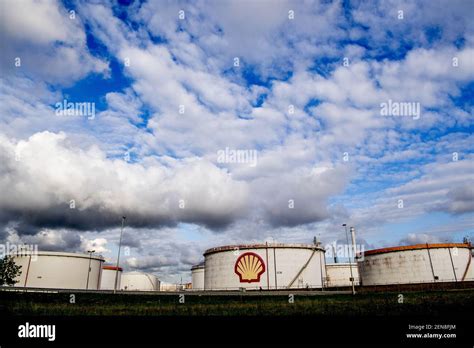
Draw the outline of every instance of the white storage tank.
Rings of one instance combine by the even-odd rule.
[[[209,249],[204,253],[205,259],[204,286],[205,290],[235,290],[240,288],[269,290],[271,289],[306,288],[320,288],[324,287],[325,269],[325,250],[318,244],[292,244],[268,243],[266,244],[238,245],[225,246]]]
[[[115,282],[117,278],[117,284],[116,289],[119,290],[121,285],[121,280],[123,269],[120,267],[113,266],[109,265],[104,265],[102,268],[101,286],[100,287],[101,290],[114,290],[115,288]]]
[[[343,287],[352,286],[351,275],[351,268],[354,281],[354,285],[359,285],[359,276],[358,267],[356,263],[335,263],[331,264],[326,264],[326,287]]]
[[[363,255],[363,260],[358,262],[361,284],[365,286],[372,285],[447,282],[474,280],[474,273],[472,259],[471,245],[458,243],[446,243],[444,244],[422,244],[407,246],[402,246],[366,251]]]
[[[203,263],[196,265],[191,268],[192,276],[192,289],[195,290],[204,290],[205,270],[205,265],[206,264]]]
[[[25,251],[11,255],[17,265],[21,266],[21,274],[15,279],[18,281],[14,286],[19,287],[48,288],[67,289],[83,289],[98,290],[100,286],[101,271],[104,260],[103,256],[92,254],[85,254],[45,251]]]
[[[160,285],[160,291],[168,291],[168,292],[172,291],[172,292],[176,291],[180,291],[184,289],[185,287],[185,286],[180,284],[170,283],[161,282]]]
[[[160,282],[158,278],[154,275],[149,273],[135,272],[128,272],[122,274],[121,281],[121,289],[131,291],[160,291]]]

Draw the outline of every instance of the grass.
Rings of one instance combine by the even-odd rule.
[[[0,291],[0,311],[1,315],[88,316],[315,316],[328,317],[347,316],[398,316],[455,315],[464,311],[472,311],[474,303],[474,290],[455,291],[407,292],[403,294],[403,303],[399,303],[399,293],[377,293],[349,295],[303,296],[295,294],[294,303],[289,303],[288,296],[255,296],[249,295],[217,296],[185,294],[185,303],[179,303],[179,295],[145,295],[81,293],[75,294],[75,303],[70,303],[70,293],[21,293]]]

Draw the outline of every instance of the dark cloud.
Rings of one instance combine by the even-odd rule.
[[[38,249],[44,251],[67,251],[76,252],[81,249],[81,245],[82,241],[79,234],[71,231],[63,230],[43,230],[34,235],[23,236],[21,241],[27,244],[33,244],[38,245]]]
[[[460,214],[474,212],[474,186],[470,183],[450,190],[448,194],[449,202],[447,205],[447,210],[454,214]]]
[[[272,226],[294,226],[322,220],[328,217],[326,202],[328,197],[341,191],[347,182],[348,170],[344,167],[303,168],[276,176],[246,181],[234,180],[227,171],[205,160],[201,160],[188,163],[176,161],[173,168],[167,168],[157,163],[147,166],[111,160],[96,150],[85,152],[69,145],[65,134],[42,132],[35,135],[22,143],[22,158],[19,162],[14,159],[16,145],[5,138],[0,138],[1,158],[5,164],[0,170],[0,174],[5,178],[0,184],[3,194],[0,200],[0,223],[18,222],[18,234],[33,234],[42,228],[56,229],[65,228],[81,231],[100,231],[121,226],[121,216],[127,216],[126,226],[137,228],[159,228],[175,226],[181,222],[201,225],[216,231],[223,231],[235,222],[252,216],[263,219]],[[135,246],[133,241],[126,239]]]

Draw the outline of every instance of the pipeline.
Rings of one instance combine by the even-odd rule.
[[[469,269],[471,262],[472,256],[470,248],[469,251],[468,256],[469,258],[468,263],[462,278],[462,281],[464,281]]]
[[[301,274],[308,265],[313,257],[317,249],[315,248],[312,253],[308,260],[307,261],[300,270],[289,284],[287,287],[287,288],[291,288],[291,287],[296,280]]]

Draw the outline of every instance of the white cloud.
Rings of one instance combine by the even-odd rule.
[[[20,218],[22,210],[36,211],[28,222],[33,224],[39,220],[46,224],[59,224],[66,222],[71,228],[77,223],[79,228],[113,224],[115,219],[125,213],[134,214],[129,223],[139,226],[149,224],[160,225],[182,220],[218,226],[230,222],[244,211],[248,193],[245,183],[235,181],[224,171],[205,161],[195,160],[174,163],[172,168],[161,167],[156,161],[154,165],[147,166],[125,162],[121,160],[109,160],[96,146],[83,151],[68,145],[65,134],[56,134],[46,132],[36,134],[27,140],[14,144],[4,138],[1,139],[3,169],[1,184],[5,199],[0,202],[3,209]],[[184,201],[186,209],[180,209],[179,204],[180,200]],[[20,153],[21,161],[15,161],[15,153]],[[70,200],[74,200],[75,209],[70,209]]]
[[[31,76],[50,83],[58,83],[68,85],[92,72],[108,74],[108,63],[92,56],[88,51],[86,44],[86,36],[80,16],[76,14],[75,19],[71,19],[67,10],[57,1],[41,1],[25,0],[19,1],[7,0],[1,2],[0,37],[2,44],[2,53],[0,60],[2,71],[7,72],[12,75],[22,74]],[[16,58],[21,58],[21,66],[15,66]]]
[[[81,248],[83,252],[87,252],[92,250],[96,253],[101,254],[106,252],[110,252],[110,251],[107,247],[107,243],[108,243],[107,239],[103,238],[98,238],[91,240],[89,240],[81,236]]]

